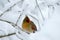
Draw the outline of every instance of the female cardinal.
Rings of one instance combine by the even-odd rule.
[[[35,33],[36,30],[37,32],[37,29],[35,25],[31,20],[30,22],[30,19],[26,16],[24,20],[23,21],[22,27],[24,31],[30,34],[31,33]]]

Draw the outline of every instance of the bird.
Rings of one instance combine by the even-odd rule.
[[[35,33],[36,30],[37,32],[37,27],[36,26],[28,17],[27,15],[23,21],[22,25],[22,29],[29,34],[31,33]]]

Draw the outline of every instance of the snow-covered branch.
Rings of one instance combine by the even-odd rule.
[[[4,13],[9,11],[16,5],[22,1],[20,0],[18,2],[9,4],[10,6],[3,11],[0,15],[0,18],[3,14],[4,16]],[[11,6],[11,4],[12,4],[12,5]]]
[[[4,35],[0,36],[0,38],[7,37],[12,35],[16,35],[16,33],[10,33],[12,34]]]
[[[34,1],[36,1],[36,5],[38,8],[43,19],[44,21],[45,19],[39,6],[37,0]]]

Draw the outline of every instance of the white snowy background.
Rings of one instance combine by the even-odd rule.
[[[0,40],[60,40],[60,0],[0,0]],[[27,32],[22,31],[22,27],[21,29],[22,25],[21,25],[25,17],[26,16],[27,16],[34,22],[37,27],[37,32],[29,34],[25,33]]]

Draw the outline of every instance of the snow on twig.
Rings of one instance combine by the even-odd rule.
[[[4,16],[4,13],[10,11],[11,9],[12,8],[16,5],[22,1],[20,0],[18,2],[14,3],[6,9],[5,8],[5,12],[4,10],[0,15],[0,18],[3,14]]]
[[[7,37],[12,35],[16,35],[16,33],[11,33],[11,34],[0,36],[0,38]]]
[[[40,12],[44,22],[45,19],[39,6],[37,0],[35,0],[36,2],[36,4]]]

